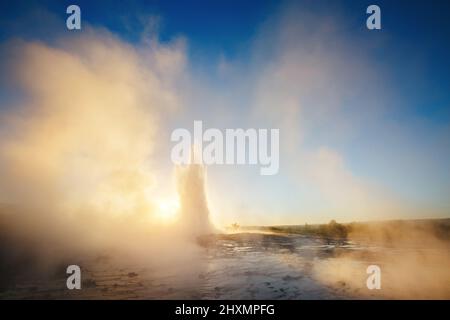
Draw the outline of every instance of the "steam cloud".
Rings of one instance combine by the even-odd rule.
[[[63,39],[50,46],[44,43],[17,41],[8,44],[8,74],[11,82],[19,87],[25,98],[3,107],[0,116],[0,199],[2,246],[1,269],[7,273],[13,265],[32,265],[34,269],[46,270],[62,262],[77,263],[81,255],[112,251],[156,264],[154,257],[158,256],[157,265],[177,265],[173,260],[191,258],[197,248],[175,230],[161,225],[156,217],[156,198],[153,194],[158,185],[157,177],[158,169],[152,166],[149,160],[158,142],[156,136],[162,117],[180,107],[179,98],[175,91],[176,79],[182,75],[185,62],[184,46],[181,40],[163,46],[155,41],[143,46],[130,46],[105,31],[86,29],[83,34],[68,41]],[[182,210],[199,210],[207,215],[206,201],[199,169],[187,169],[180,186]],[[190,185],[201,193],[189,199]]]

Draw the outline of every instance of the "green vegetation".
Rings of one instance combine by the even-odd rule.
[[[375,222],[355,222],[342,224],[332,220],[327,224],[321,224],[311,225],[307,224],[301,225],[267,226],[240,227],[240,231],[251,230],[287,234],[299,234],[307,236],[318,237],[324,238],[330,240],[340,241],[349,239],[361,241],[379,242],[388,243],[393,241],[397,242],[419,243],[424,244],[436,240],[441,240],[446,242],[450,242],[450,219],[423,219],[421,220],[398,220]]]
[[[347,238],[348,231],[346,226],[342,224],[337,223],[335,220],[331,220],[328,224],[314,225],[307,225],[309,224],[301,225],[275,226],[249,227],[241,227],[242,230],[249,229],[255,229],[267,232],[281,233],[298,234],[321,237],[329,239],[342,240]]]

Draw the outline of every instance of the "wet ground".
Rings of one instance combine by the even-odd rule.
[[[135,264],[117,263],[110,255],[99,255],[87,259],[81,263],[82,273],[82,290],[67,290],[66,285],[66,274],[62,273],[44,278],[34,277],[17,278],[12,285],[1,290],[0,298],[25,299],[353,299],[402,297],[394,293],[395,287],[389,287],[389,267],[385,264],[382,253],[389,249],[375,246],[364,246],[349,242],[340,242],[298,235],[243,233],[212,236],[199,240],[199,253],[193,261],[185,260],[183,265],[155,269],[145,264]],[[367,276],[366,269],[371,263],[386,267],[382,290],[369,290],[366,285]],[[425,291],[423,298],[428,298]]]

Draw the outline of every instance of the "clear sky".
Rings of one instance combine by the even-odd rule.
[[[9,50],[19,41],[30,43],[38,42],[49,48],[61,48],[67,52],[67,43],[93,33],[95,39],[112,36],[117,45],[141,52],[149,48],[158,54],[142,58],[144,65],[158,59],[156,72],[165,89],[166,77],[170,79],[170,92],[177,100],[177,111],[161,115],[158,121],[158,137],[148,163],[156,168],[154,193],[168,195],[175,186],[164,179],[174,169],[170,159],[170,132],[179,126],[192,130],[193,120],[203,120],[205,127],[226,128],[280,128],[280,173],[275,176],[259,176],[259,166],[208,166],[208,191],[211,213],[217,223],[280,224],[325,222],[331,219],[345,221],[401,218],[450,217],[450,1],[211,1],[2,1],[0,5],[0,52],[2,72],[0,82],[0,113],[7,114],[32,91],[9,80],[23,63]],[[65,27],[66,7],[70,4],[79,4],[82,14],[82,31],[68,31]],[[381,9],[382,30],[369,31],[366,27],[366,7],[376,3]],[[34,79],[46,83],[45,71]],[[85,51],[74,47],[74,55],[83,55]]]

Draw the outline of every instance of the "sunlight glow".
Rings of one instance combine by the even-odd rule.
[[[177,198],[165,198],[167,199],[162,199],[158,201],[158,210],[157,215],[162,221],[167,222],[172,222],[176,219],[178,211],[180,207],[180,206],[179,202]]]

